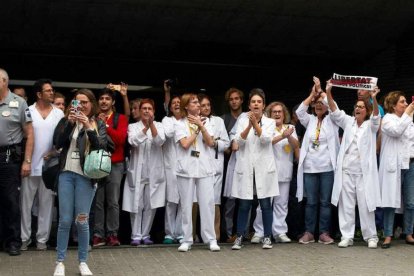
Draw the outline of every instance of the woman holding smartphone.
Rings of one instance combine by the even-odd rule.
[[[214,145],[214,141],[212,137],[213,133],[210,128],[208,119],[200,116],[200,104],[196,94],[188,93],[182,96],[180,101],[181,119],[176,122],[175,127],[175,140],[178,144],[177,153],[176,171],[178,187],[178,192],[180,197],[182,209],[182,228],[184,236],[178,251],[183,252],[190,250],[193,242],[192,210],[195,188],[196,190],[196,195],[200,210],[201,226],[201,235],[204,242],[209,244],[210,251],[221,251],[217,243],[214,227],[214,170],[211,158],[210,151]]]
[[[263,113],[265,106],[265,95],[263,90],[256,88],[251,91],[249,95],[249,111],[246,116],[240,118],[237,123],[236,140],[239,146],[238,154],[234,172],[232,191],[232,196],[239,199],[239,206],[237,222],[237,237],[232,248],[234,250],[241,250],[243,239],[247,233],[245,232],[249,214],[254,198],[258,199],[262,213],[262,217],[264,229],[263,249],[268,249],[272,248],[271,235],[272,237],[272,197],[279,195],[278,182],[278,171],[272,148],[272,142],[275,132],[275,121],[266,117]]]
[[[81,275],[93,275],[86,263],[88,256],[89,234],[89,215],[90,209],[96,188],[97,183],[83,174],[83,167],[85,160],[85,151],[88,143],[90,146],[90,150],[103,149],[107,149],[107,142],[106,127],[104,122],[95,119],[94,115],[98,110],[97,102],[93,92],[87,89],[81,89],[76,92],[75,99],[72,104],[66,117],[62,118],[55,130],[54,137],[54,146],[58,149],[62,149],[60,156],[60,170],[58,186],[59,210],[59,222],[57,240],[57,261],[54,276],[65,276],[65,271],[64,262],[66,255],[69,237],[70,229],[74,215],[78,234],[78,250],[79,270]]]

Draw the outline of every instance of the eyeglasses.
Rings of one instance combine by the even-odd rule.
[[[193,101],[191,101],[188,103],[197,104],[200,102],[197,100]]]
[[[355,104],[354,109],[358,108],[361,109],[365,109],[365,106],[357,105],[356,106]]]
[[[79,101],[81,105],[85,106],[86,105],[91,101]]]
[[[46,90],[42,90],[42,92],[46,92],[51,93],[55,92],[54,89],[48,89]]]
[[[284,111],[282,110],[273,110],[271,111],[272,115],[274,112],[276,114],[281,113]]]
[[[325,104],[321,101],[318,101],[313,104],[317,105],[321,105]]]

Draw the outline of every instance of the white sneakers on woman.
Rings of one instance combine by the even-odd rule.
[[[55,270],[53,276],[65,276],[65,267],[63,263],[61,262],[57,262],[56,265]]]
[[[81,262],[79,265],[79,269],[81,276],[92,276],[93,274],[90,270],[88,266],[85,262]]]

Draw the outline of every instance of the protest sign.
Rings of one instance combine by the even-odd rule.
[[[377,84],[378,78],[365,76],[353,76],[341,75],[334,73],[332,78],[331,80],[332,86],[340,87],[345,88],[352,89],[356,89],[373,90]]]

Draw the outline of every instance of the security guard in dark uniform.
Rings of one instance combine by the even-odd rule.
[[[20,190],[21,178],[30,175],[31,169],[31,161],[34,139],[30,113],[26,101],[9,90],[8,85],[9,77],[5,70],[0,68],[0,217],[3,240],[3,245],[7,251],[11,256],[20,255],[21,239],[21,222],[19,200],[20,202]],[[22,144],[23,138],[26,138],[24,149]]]

